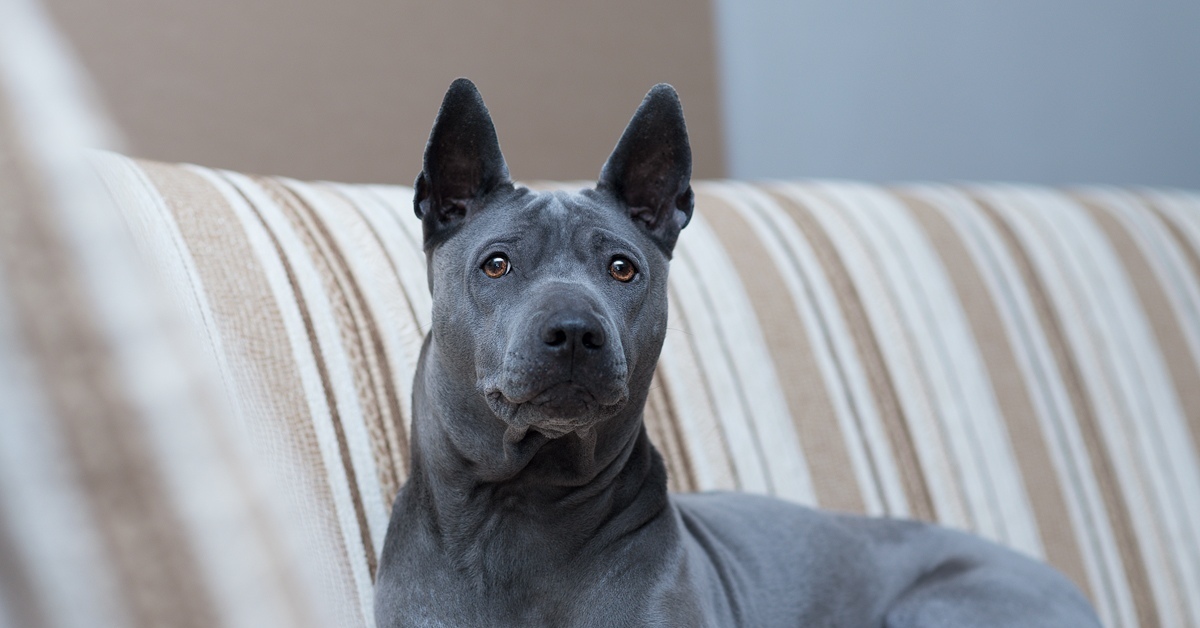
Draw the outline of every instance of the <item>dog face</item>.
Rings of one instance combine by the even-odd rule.
[[[441,361],[460,382],[473,382],[473,391],[497,417],[518,430],[532,429],[553,438],[594,425],[621,412],[629,403],[643,403],[665,333],[668,262],[677,237],[691,217],[690,152],[679,100],[671,86],[659,85],[649,92],[603,168],[596,188],[573,193],[535,192],[512,185],[490,117],[474,84],[460,78],[448,90],[427,145],[423,171],[415,182],[414,210],[422,220],[434,310],[432,331]]]

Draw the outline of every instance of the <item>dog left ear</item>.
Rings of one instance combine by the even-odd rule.
[[[414,185],[414,209],[417,217],[422,219],[426,244],[458,224],[482,204],[483,198],[500,187],[512,185],[493,122],[478,90],[470,80],[460,77],[452,83],[445,95],[425,150],[423,168]]]
[[[659,84],[651,89],[634,115],[602,170],[596,189],[614,193],[627,209],[630,217],[647,231],[667,254],[671,253],[680,232],[689,222],[693,213],[694,199],[690,185],[691,167],[691,153],[681,104],[675,89],[667,84]]]

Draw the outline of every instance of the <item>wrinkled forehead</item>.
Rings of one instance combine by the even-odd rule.
[[[588,190],[578,192],[554,191],[535,192],[529,191],[516,195],[501,207],[494,207],[476,217],[464,228],[461,239],[466,246],[480,245],[490,238],[498,238],[508,241],[518,241],[546,252],[558,250],[581,252],[614,241],[643,250],[651,244],[622,210],[607,199]]]

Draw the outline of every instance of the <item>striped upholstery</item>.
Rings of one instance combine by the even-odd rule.
[[[198,358],[195,329],[154,290],[124,222],[77,146],[108,143],[112,134],[91,110],[77,74],[32,1],[6,0],[0,3],[0,628],[86,627],[191,628],[331,625],[318,615],[319,574],[281,533],[287,516],[263,486],[238,425],[231,420],[208,360]]]
[[[405,480],[412,374],[430,309],[419,230],[406,187],[305,183],[93,153],[84,163],[69,146],[106,142],[71,67],[32,0],[0,1],[0,627],[372,627],[372,584],[392,498]],[[1081,586],[1110,626],[1200,626],[1200,195],[1156,190],[1053,190],[1012,186],[884,188],[844,183],[765,184],[697,183],[697,215],[681,239],[671,274],[669,331],[645,418],[652,437],[666,456],[673,490],[737,489],[853,512],[914,517],[968,529],[1054,563]]]
[[[761,184],[705,182],[697,185],[697,215],[682,237],[672,267],[669,331],[645,419],[653,439],[666,456],[673,490],[736,489],[852,512],[915,517],[973,531],[1055,564],[1091,596],[1108,626],[1200,626],[1200,196],[1166,191],[1088,190],[1073,193],[1014,186],[884,188],[847,183]],[[393,496],[405,477],[412,375],[430,309],[420,238],[408,188],[304,182],[133,160],[105,153],[94,162],[145,251],[203,334],[242,415],[252,447],[271,467],[298,470],[282,480],[347,625],[371,625],[372,580]]]

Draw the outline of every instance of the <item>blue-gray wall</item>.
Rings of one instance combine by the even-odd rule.
[[[830,177],[875,180],[1001,180],[1046,183],[1144,184],[1200,188],[1200,3],[1196,0],[1008,0],[985,2],[966,0],[714,0],[728,175],[741,178]]]

